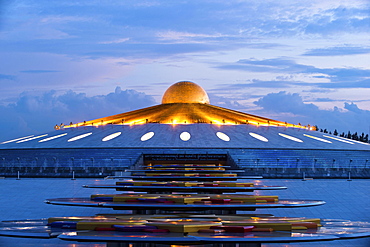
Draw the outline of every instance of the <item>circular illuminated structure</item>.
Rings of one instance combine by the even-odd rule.
[[[55,126],[55,130],[21,137],[17,136],[10,140],[0,140],[0,165],[5,168],[0,176],[17,176],[13,167],[19,167],[20,171],[38,171],[37,176],[69,176],[71,170],[76,167],[76,174],[83,176],[111,175],[115,171],[121,171],[142,161],[143,154],[172,155],[193,154],[197,155],[214,154],[226,155],[229,163],[245,168],[256,166],[260,168],[297,168],[318,169],[350,167],[362,168],[370,166],[370,144],[315,131],[313,125],[295,124],[254,115],[243,112],[212,105],[205,90],[194,82],[182,81],[172,85],[164,92],[161,104],[91,120],[82,120],[77,123]],[[210,156],[202,156],[203,160],[211,159]]]

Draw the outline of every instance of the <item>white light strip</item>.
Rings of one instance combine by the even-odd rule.
[[[220,132],[217,132],[216,134],[218,138],[219,138],[224,141],[230,141],[230,137],[224,133]]]
[[[16,142],[16,143],[20,143],[32,140],[44,137],[48,135],[49,134],[46,134],[42,135],[30,138]]]
[[[29,136],[23,137],[11,140],[3,142],[0,144],[4,144],[13,142],[21,140],[27,138],[33,137],[35,135],[31,135]]]
[[[51,140],[61,137],[67,135],[67,133],[63,133],[65,134],[62,134],[46,138],[47,139],[43,139],[38,142],[42,143],[40,142],[45,142]]]
[[[117,132],[112,134],[111,134],[103,138],[102,141],[108,141],[117,137],[120,135],[121,135],[122,132]]]
[[[279,135],[290,140],[297,142],[304,142],[302,140],[292,136],[280,133],[277,134]]]
[[[258,134],[251,132],[248,134],[255,138],[259,140],[264,142],[268,142],[268,139]]]
[[[92,134],[92,132],[90,132],[88,133],[82,134],[69,139],[68,142],[72,142],[83,138],[88,136]]]
[[[325,135],[322,136],[333,139],[339,141],[350,144],[354,144],[354,143],[349,141],[343,140],[338,138]]]
[[[321,138],[309,135],[305,134],[302,134],[305,136],[316,140],[328,143],[332,143],[332,142]]]
[[[343,140],[349,140],[350,142],[354,142],[354,145],[356,143],[366,145],[370,145],[369,143],[358,141],[350,139],[343,137],[336,136],[338,137],[336,138],[339,138]]]
[[[154,132],[149,132],[145,134],[141,137],[141,141],[146,141],[150,139],[154,136]]]

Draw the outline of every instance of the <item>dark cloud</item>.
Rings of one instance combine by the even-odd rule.
[[[37,74],[44,73],[51,73],[60,72],[62,71],[54,70],[24,70],[19,72],[24,73]]]
[[[0,115],[3,116],[0,121],[0,127],[2,130],[0,136],[1,140],[3,140],[19,136],[51,131],[56,124],[74,122],[80,122],[93,119],[129,111],[146,107],[157,104],[152,97],[134,90],[123,90],[118,86],[114,92],[104,95],[89,97],[82,93],[76,93],[71,90],[60,95],[55,91],[51,90],[40,95],[35,95],[30,92],[23,92],[15,103],[0,106]]]
[[[370,53],[370,48],[362,47],[358,47],[345,46],[341,47],[336,47],[324,48],[312,49],[308,51],[303,54],[305,56],[342,56],[349,55],[366,54]]]
[[[277,120],[304,124],[317,125],[321,128],[333,131],[335,129],[341,132],[345,132],[349,131],[354,132],[360,132],[369,133],[370,111],[360,109],[355,103],[345,103],[343,110],[335,106],[332,110],[324,110],[320,109],[315,105],[311,103],[305,103],[300,95],[295,93],[293,94],[282,91],[278,93],[270,93],[254,102],[256,105],[262,108],[261,112],[267,117],[270,115],[280,115],[284,116],[284,119],[277,119]]]
[[[317,98],[313,101],[318,102],[332,102],[337,101],[329,98]]]
[[[12,75],[0,74],[0,80],[15,80],[16,78],[16,77]]]

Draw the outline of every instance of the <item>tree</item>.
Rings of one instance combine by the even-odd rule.
[[[352,139],[352,136],[350,131],[348,131],[348,132],[345,136],[345,138]]]
[[[335,128],[333,135],[337,136],[338,134],[337,130]]]
[[[365,135],[363,131],[359,138],[359,141],[364,142],[364,139]]]
[[[345,137],[345,133],[343,131],[341,135],[340,133],[340,137]]]
[[[358,135],[356,131],[352,136],[353,141],[354,140],[358,140],[358,138],[359,140]]]
[[[364,136],[364,142],[368,143],[369,141],[369,134],[366,134],[365,138]]]

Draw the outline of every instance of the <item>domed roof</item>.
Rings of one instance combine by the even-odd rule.
[[[182,81],[174,84],[167,89],[164,94],[162,98],[162,104],[175,103],[198,103],[209,104],[209,98],[206,92],[203,88],[196,84],[192,82],[186,81]]]

